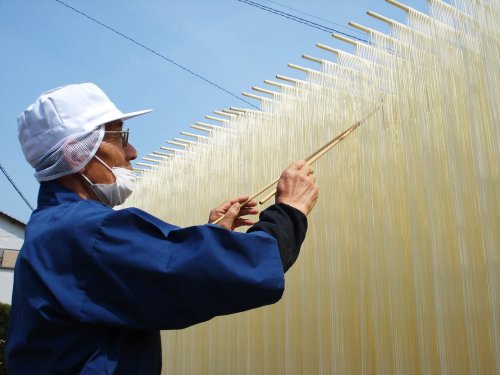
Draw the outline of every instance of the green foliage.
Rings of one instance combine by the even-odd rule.
[[[7,334],[7,330],[10,314],[10,305],[2,303],[0,303],[0,375],[6,375],[7,373],[6,365],[5,360],[5,346]]]

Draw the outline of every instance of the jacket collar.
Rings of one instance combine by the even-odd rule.
[[[51,206],[60,205],[60,204],[77,202],[83,200],[78,194],[71,190],[64,187],[55,181],[46,181],[41,183],[38,196],[38,208],[41,208],[45,206]]]

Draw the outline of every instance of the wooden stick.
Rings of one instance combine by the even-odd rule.
[[[373,30],[369,28],[359,24],[352,21],[349,21],[348,24],[353,27],[359,30],[364,32],[369,33]]]
[[[190,127],[197,130],[204,131],[210,133],[212,132],[212,130],[207,128],[202,127],[198,125],[190,125]]]
[[[203,122],[195,122],[196,125],[199,125],[210,128],[211,129],[222,129],[222,127],[217,125],[205,123]]]
[[[164,150],[171,151],[175,154],[177,154],[177,152],[185,152],[185,150],[183,149],[179,149],[170,147],[160,146],[160,149]]]
[[[270,183],[248,198],[245,202],[241,204],[241,207],[243,207],[247,204],[253,199],[262,193],[267,190],[279,181],[279,178],[274,181]],[[218,224],[226,215],[225,213],[224,215],[220,217],[211,224]]]
[[[236,111],[238,112],[245,113],[249,111],[248,109],[244,109],[236,107],[230,107],[230,110]]]
[[[252,86],[252,90],[263,93],[271,95],[275,96],[273,95],[280,94],[277,92],[261,88],[256,86]]]
[[[293,69],[295,69],[306,73],[317,72],[316,70],[304,67],[294,64],[289,63],[287,66]]]
[[[165,153],[157,151],[153,151],[153,154],[159,155],[161,157],[166,157],[164,158],[171,157],[172,157],[172,154]]]
[[[260,100],[264,100],[265,98],[260,96],[244,92],[243,91],[242,95],[253,99]]]
[[[327,51],[331,52],[337,55],[339,54],[339,50],[334,48],[320,43],[316,43],[316,47],[320,48]]]
[[[412,8],[397,1],[393,0],[386,0],[386,2],[408,13]]]
[[[162,157],[158,155],[156,155],[152,153],[149,153],[146,155],[151,157],[158,158],[155,160],[160,160]]]
[[[227,119],[224,119],[209,115],[205,115],[204,117],[210,120],[216,121],[219,122],[224,123],[228,121]]]
[[[306,165],[310,166],[348,136],[377,111],[383,107],[381,105],[367,115],[364,119],[357,122],[336,137],[317,150],[306,159]],[[261,205],[268,201],[270,198],[276,194],[276,189],[272,192],[259,201]]]
[[[160,163],[161,160],[150,158],[146,157],[142,157],[141,159],[147,161],[158,163]]]
[[[153,157],[158,158],[160,158],[162,160],[168,159],[172,155],[164,156],[153,153],[150,153],[146,155]]]
[[[305,160],[307,166],[310,166],[344,139],[349,135],[357,128],[360,126],[361,122],[358,122],[346,130],[329,142],[323,146]],[[268,201],[271,197],[275,195],[277,191],[275,190],[269,194],[259,201],[261,205]]]
[[[371,112],[363,119],[357,122],[330,141],[317,150],[306,158],[306,164],[311,165],[315,162],[339,143],[343,140],[355,130],[364,122],[380,109],[382,108],[382,104]],[[247,204],[253,199],[268,189],[279,181],[279,177],[249,197],[245,202],[240,205],[243,207]],[[264,203],[277,193],[275,189],[274,191],[263,199],[259,201],[260,205]],[[224,215],[215,220],[212,224],[217,224],[225,217],[225,213]]]
[[[241,115],[243,113],[241,112],[235,111],[228,109],[223,109],[223,113],[224,111],[225,113],[235,115],[237,117]]]
[[[150,167],[151,168],[155,168],[158,166],[154,165],[153,165],[145,163],[140,162],[136,162],[137,165]]]
[[[167,140],[166,143],[182,147],[186,148],[190,145],[187,145],[183,143],[175,141],[169,140]]]
[[[343,139],[351,132],[361,124],[358,122],[342,133],[333,140],[329,142],[316,151],[316,152],[309,156],[306,162],[310,159],[313,160],[311,164],[315,161],[335,145]],[[253,199],[262,193],[267,190],[279,181],[279,177],[258,191],[248,198],[245,202],[240,205],[243,207]],[[268,200],[274,195],[276,194],[276,190],[266,197],[264,201],[259,201],[260,205],[264,203]],[[219,218],[212,223],[217,224],[226,216],[224,215]],[[338,141],[332,146],[331,144],[336,141]],[[346,135],[347,131],[349,133]],[[342,137],[342,139],[337,140]]]
[[[386,23],[391,26],[396,22],[375,12],[369,11],[367,11],[367,15],[368,15],[385,23]]]
[[[268,80],[264,80],[263,82],[269,85],[275,86],[281,88],[285,87],[285,86],[289,87],[293,87],[293,86],[281,84],[273,81]]]
[[[180,134],[196,138],[199,142],[200,139],[203,139],[208,140],[210,138],[202,135],[201,135],[188,132],[182,131],[181,130]]]
[[[355,46],[357,45],[357,42],[351,39],[339,34],[332,34],[332,38],[333,37],[341,41],[351,44]]]
[[[184,143],[190,146],[194,145],[198,142],[186,140],[181,138],[174,137],[174,141],[181,142],[179,143]]]
[[[306,83],[306,81],[293,78],[288,77],[286,76],[280,75],[276,75],[276,78],[282,80],[296,84],[300,82]]]
[[[229,113],[222,111],[214,111],[214,113],[219,115],[231,118],[231,119],[237,117],[237,116],[238,115]]]
[[[318,58],[305,54],[303,54],[302,57],[303,58],[308,60],[311,61],[322,64],[324,60]]]

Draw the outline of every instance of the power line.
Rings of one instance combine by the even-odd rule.
[[[271,0],[263,0],[280,6],[294,11],[314,18],[323,21],[337,26],[348,30],[362,34],[364,33],[351,27],[346,26],[329,20],[324,18],[319,17],[314,15],[297,9],[275,1]]]
[[[309,26],[329,33],[334,32],[331,28],[318,24],[312,22],[292,15],[263,5],[258,3],[253,2],[248,0],[236,0],[238,1],[258,8],[283,17]]]
[[[20,196],[25,202],[32,211],[34,210],[34,209],[19,189],[14,182],[10,177],[6,171],[0,163],[0,169],[4,174],[8,180]]]
[[[128,40],[146,50],[152,53],[174,65],[195,76],[215,87],[245,103],[253,107],[258,109],[259,108],[246,100],[204,77],[185,67],[151,48],[126,35],[119,31],[111,27],[81,11],[67,4],[60,0],[55,0],[55,1],[79,14],[100,25],[120,36]]]
[[[329,33],[337,33],[346,36],[350,37],[363,42],[368,43],[368,41],[350,34],[322,25],[308,20],[267,6],[248,0],[236,0],[238,1],[255,7],[283,17],[306,25]]]

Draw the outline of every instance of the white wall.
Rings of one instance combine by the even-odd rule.
[[[0,302],[11,304],[12,295],[14,270],[8,269],[0,269]]]
[[[16,225],[11,222],[0,216],[0,248],[7,249],[15,249],[19,250],[21,248],[24,238],[24,228],[19,225]]]
[[[24,238],[24,227],[21,225],[12,223],[9,219],[2,215],[0,215],[0,249],[6,249],[19,250],[23,244]],[[14,269],[0,268],[0,302],[11,304],[13,284]]]

